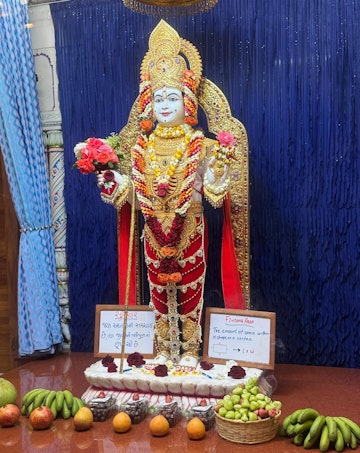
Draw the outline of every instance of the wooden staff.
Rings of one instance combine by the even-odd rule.
[[[130,235],[129,239],[128,256],[128,261],[126,283],[125,299],[124,308],[124,317],[122,339],[121,355],[120,364],[120,368],[119,372],[123,373],[124,356],[125,352],[126,334],[127,327],[128,307],[130,287],[130,283],[131,273],[133,244],[134,240],[135,220],[135,190],[133,184],[132,185],[131,213]]]

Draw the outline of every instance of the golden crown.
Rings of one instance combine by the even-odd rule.
[[[149,49],[144,58],[141,67],[141,75],[150,74],[151,87],[153,92],[165,86],[177,88],[183,91],[183,76],[185,70],[190,70],[194,72],[196,83],[196,89],[201,81],[202,69],[202,65],[201,58],[198,51],[194,45],[180,37],[178,33],[165,21],[161,20],[150,35],[149,42]]]

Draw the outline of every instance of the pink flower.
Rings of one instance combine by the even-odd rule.
[[[217,138],[221,146],[225,146],[225,147],[229,146],[233,146],[236,144],[236,140],[233,134],[223,131],[218,133]]]
[[[97,149],[89,145],[88,145],[82,149],[81,154],[81,158],[86,159],[93,160],[96,158],[97,154]]]
[[[97,138],[89,138],[87,142],[89,146],[90,146],[97,149],[98,148],[105,144],[104,143],[103,141]]]

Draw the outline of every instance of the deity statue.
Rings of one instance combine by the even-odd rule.
[[[207,226],[204,218],[203,197],[215,208],[225,207],[224,234],[227,238],[227,245],[223,250],[223,260],[226,264],[228,274],[223,279],[225,306],[241,309],[248,308],[248,262],[242,270],[238,263],[247,261],[247,199],[238,201],[233,213],[237,221],[239,237],[234,239],[232,235],[234,229],[230,225],[230,196],[233,191],[235,200],[242,192],[240,185],[247,185],[247,139],[245,129],[239,121],[232,117],[225,96],[214,84],[202,76],[202,62],[197,49],[189,42],[179,37],[178,33],[162,19],[150,35],[149,48],[142,62],[139,95],[130,114],[128,123],[120,133],[122,152],[128,158],[128,166],[124,163],[116,170],[99,171],[97,178],[103,201],[111,204],[120,212],[129,203],[136,204],[145,219],[142,235],[150,294],[150,304],[155,314],[155,338],[157,354],[153,364],[163,364],[170,360],[179,366],[194,368],[198,364],[201,340],[201,322],[203,314],[204,286],[207,263]],[[199,103],[205,112],[209,130],[216,135],[216,139],[206,138],[202,129],[196,128]],[[242,256],[238,257],[234,247],[235,242],[242,241]],[[240,281],[240,274],[244,269],[245,274]],[[125,227],[124,235],[130,232]]]

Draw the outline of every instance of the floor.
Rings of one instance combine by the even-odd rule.
[[[215,427],[206,433],[205,438],[199,441],[188,440],[185,429],[187,421],[184,417],[164,438],[153,438],[148,429],[151,414],[139,424],[134,425],[128,433],[118,434],[113,431],[111,418],[103,422],[96,422],[89,431],[79,432],[74,430],[72,418],[65,420],[56,418],[51,429],[43,431],[34,431],[30,428],[28,420],[24,415],[17,426],[9,428],[0,428],[0,447],[5,446],[7,453],[23,453],[44,452],[49,453],[70,452],[104,453],[121,452],[134,453],[182,451],[192,453],[203,451],[211,453],[233,451],[239,451],[255,453],[288,453],[295,452],[299,453],[302,449],[292,444],[290,439],[278,437],[264,444],[248,445],[239,445],[223,439],[219,436]],[[273,398],[282,401],[283,406],[280,420],[299,407],[314,407],[321,413],[327,415],[345,415],[360,424],[360,394],[359,390],[360,376],[360,369],[349,369],[325,367],[314,367],[278,364],[274,372],[279,384]],[[57,390],[67,388],[80,397],[89,386],[82,371],[97,360],[91,353],[75,353],[65,352],[54,357],[30,362],[8,372],[2,376],[12,381],[18,390],[18,404],[25,393],[35,387],[51,388]]]

